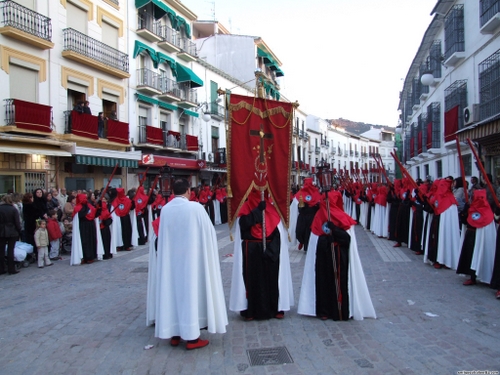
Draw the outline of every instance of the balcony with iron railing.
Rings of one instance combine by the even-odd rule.
[[[339,156],[342,156],[343,154],[342,149],[338,148],[337,152]]]
[[[330,151],[331,156],[332,155],[336,155],[337,151],[335,147],[332,147]]]
[[[159,25],[158,30],[158,35],[162,38],[157,44],[159,47],[171,53],[177,53],[181,51],[179,36],[177,31],[165,25]]]
[[[180,38],[179,37],[180,41],[179,45],[181,50],[182,51],[178,52],[178,57],[187,62],[189,62],[196,61],[198,57],[197,54],[196,44],[189,39],[190,38],[182,37],[184,38]]]
[[[211,117],[216,119],[217,120],[221,121],[223,120],[225,115],[224,111],[224,107],[220,105],[216,104],[211,104],[208,108],[208,109],[205,113],[211,114],[210,115]]]
[[[11,130],[15,132],[30,133],[36,132],[37,134],[50,133],[54,130],[53,121],[52,108],[53,107],[32,102],[23,101],[18,99],[9,98],[4,100],[5,104],[5,127],[12,127]]]
[[[178,84],[178,87],[180,95],[180,100],[179,105],[183,107],[196,107],[197,105],[197,90],[195,89],[190,88],[190,86],[186,84],[180,83],[182,84]]]
[[[129,70],[129,55],[88,36],[72,28],[67,28],[63,30],[63,36],[64,42],[62,56],[69,59],[73,60],[107,73],[122,79],[130,77]]]
[[[158,77],[159,83],[159,89],[161,93],[158,94],[158,98],[164,100],[168,100],[172,102],[180,101],[181,97],[181,92],[176,81],[166,77],[162,76]]]
[[[355,157],[359,157],[359,151],[355,151]]]
[[[354,156],[354,151],[353,150],[349,150],[349,154],[350,156]]]
[[[160,78],[161,78],[159,74],[149,69],[146,68],[136,69],[136,74],[137,78],[136,87],[137,91],[139,91],[149,95],[158,95],[163,93],[160,87]]]
[[[157,42],[162,41],[162,37],[160,33],[161,31],[160,27],[161,25],[160,21],[155,19],[153,15],[146,12],[142,12],[138,14],[137,29],[136,34],[151,42]]]
[[[52,30],[51,19],[19,4],[13,1],[1,1],[2,21],[2,26],[0,29],[0,34],[17,39],[42,49],[50,49],[54,47],[54,43],[51,42]]]
[[[322,149],[318,146],[316,146],[315,149],[315,154],[318,154],[316,155],[320,154],[321,150]]]
[[[156,128],[152,126],[146,125],[140,125],[139,128],[139,134],[138,145],[140,145],[155,148],[161,148],[165,147],[165,143],[166,139],[165,132],[160,128]]]
[[[223,168],[227,166],[226,152],[226,148],[218,148],[217,151],[214,152],[214,158],[213,165],[211,166]]]
[[[306,137],[306,132],[304,130],[300,130],[299,133],[299,138],[305,139]]]

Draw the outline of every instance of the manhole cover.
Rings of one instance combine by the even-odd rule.
[[[276,347],[274,348],[252,349],[247,351],[251,366],[268,365],[276,365],[288,363],[294,363],[286,347]]]
[[[148,271],[148,267],[139,267],[134,269],[130,272],[139,273],[147,273]]]

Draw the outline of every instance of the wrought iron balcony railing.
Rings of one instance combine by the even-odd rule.
[[[2,22],[3,26],[10,26],[42,39],[49,41],[51,41],[52,33],[51,19],[19,4],[13,1],[6,0],[8,1],[2,1],[1,7],[2,11]]]
[[[146,68],[141,68],[143,69],[137,69],[137,86],[147,86],[155,89],[160,90],[160,75],[157,73],[151,70]]]
[[[179,48],[181,48],[180,46],[180,42],[177,31],[167,26],[163,25],[159,25],[158,28],[158,35],[165,41]]]
[[[159,89],[162,93],[162,95],[172,95],[180,98],[181,94],[177,82],[169,78],[160,76],[158,79],[159,81]]]
[[[359,151],[355,151],[355,157],[359,157]]]
[[[349,151],[350,156],[353,156],[354,155],[354,151],[352,150]]]
[[[50,132],[54,131],[52,108],[51,106],[44,105],[36,103],[19,100],[17,99],[10,98],[4,99],[5,105],[5,126],[15,126],[20,129],[35,130],[45,132]]]
[[[197,103],[197,93],[196,89],[192,89],[187,85],[179,85],[179,89],[180,95],[181,100],[193,103]]]
[[[224,118],[224,107],[220,105],[216,104],[211,104],[209,107],[209,111],[210,115],[216,116],[220,118]]]
[[[80,54],[105,65],[129,73],[129,60],[128,55],[114,48],[88,36],[72,28],[67,28],[63,30],[64,45],[62,51],[71,51]]]
[[[179,45],[182,50],[192,56],[198,57],[197,56],[196,44],[189,39],[187,38],[180,38],[180,43]]]
[[[138,16],[138,30],[145,29],[156,35],[161,36],[160,31],[161,33],[161,25],[160,21],[156,20],[155,19],[152,14],[146,13],[139,13]]]
[[[320,154],[321,150],[319,146],[316,146],[315,149],[315,154]]]

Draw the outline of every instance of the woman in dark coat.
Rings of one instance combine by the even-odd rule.
[[[15,274],[19,272],[15,269],[14,256],[14,252],[15,244],[18,239],[21,232],[21,225],[18,210],[13,205],[13,199],[11,193],[3,197],[0,206],[0,274],[5,274],[4,266],[5,248],[6,244],[8,249],[7,256],[7,265],[9,274]]]
[[[24,231],[24,235],[23,242],[29,243],[35,247],[34,234],[36,227],[36,221],[37,219],[34,205],[33,204],[33,197],[32,193],[26,193],[23,197],[22,201],[23,207]]]

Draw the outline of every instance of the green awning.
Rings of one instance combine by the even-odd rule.
[[[147,96],[142,94],[136,93],[137,99],[139,101],[140,101],[151,104],[158,105],[159,103],[157,99],[150,97]]]
[[[144,53],[142,52],[147,52],[150,56],[153,61],[153,64],[156,69],[158,66],[158,59],[157,52],[152,48],[141,42],[136,40],[135,43],[133,55],[133,58],[136,58],[138,55]]]
[[[108,167],[115,167],[118,162],[118,167],[138,168],[138,160],[121,159],[111,158],[107,158],[94,156],[76,155],[75,158],[77,164],[92,165]]]
[[[177,65],[176,61],[172,58],[166,55],[161,52],[157,52],[157,56],[158,64],[163,63],[163,62],[168,63],[168,64],[170,67],[174,76],[178,75],[177,74]]]
[[[178,109],[178,107],[169,103],[159,100],[158,99],[158,103],[159,107],[173,111]]]
[[[179,30],[181,26],[184,27],[185,33],[187,37],[187,38],[191,39],[190,25],[187,23],[185,19],[179,16],[177,16],[177,20],[178,20],[176,29]]]
[[[275,72],[276,76],[276,77],[280,77],[284,76],[284,74],[282,70],[278,68]]]
[[[197,112],[196,112],[189,110],[185,109],[184,112],[186,114],[193,117],[197,117],[195,118],[199,117],[199,113]]]
[[[136,9],[139,9],[151,3],[153,4],[154,11],[154,15],[155,19],[159,19],[161,18],[166,14],[176,16],[175,12],[160,0],[135,0]]]
[[[274,63],[274,61],[270,55],[258,47],[257,48],[257,53],[258,57],[262,57],[264,60],[265,65],[270,64]]]
[[[198,87],[202,87],[203,85],[203,81],[190,69],[180,64],[177,64],[177,82],[191,82],[191,87],[193,88]]]

